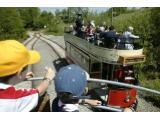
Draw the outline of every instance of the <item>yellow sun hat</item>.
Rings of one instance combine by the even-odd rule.
[[[0,41],[0,77],[2,77],[6,76],[11,75],[17,72],[27,65],[37,63],[40,59],[40,54],[36,51],[32,50],[28,50],[23,44],[15,40],[7,40],[3,41]]]

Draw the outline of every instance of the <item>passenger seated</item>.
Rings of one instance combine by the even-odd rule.
[[[107,28],[106,22],[103,22],[100,27],[99,27],[101,32],[107,32],[108,30],[108,26]]]
[[[116,48],[116,44],[115,44],[117,41],[117,37],[114,26],[110,26],[109,29],[109,31],[107,32],[105,32],[101,34],[101,38],[103,39],[104,47],[111,48]]]
[[[122,31],[118,32],[117,37],[117,44],[116,48],[119,49],[123,49],[124,51],[125,47],[125,39],[122,32],[120,32]]]
[[[86,99],[80,100],[83,93],[87,84],[87,78],[89,77],[88,73],[83,70],[83,69],[76,65],[72,64],[62,68],[60,70],[57,74],[55,78],[55,89],[57,93],[57,97],[54,100],[52,104],[52,111],[55,112],[79,112],[79,103],[86,103],[92,105],[100,105],[101,103],[100,101],[96,100],[92,100]]]
[[[88,41],[91,43],[96,44],[95,33],[95,26],[94,21],[90,21],[92,22],[89,22],[85,30],[87,42]]]
[[[126,45],[125,43],[125,49],[132,50],[134,49],[133,41],[134,42],[133,40],[136,38],[138,38],[140,37],[133,34],[132,33],[134,28],[130,26],[129,26],[127,31],[125,33],[124,31],[123,37],[127,40],[125,41]]]

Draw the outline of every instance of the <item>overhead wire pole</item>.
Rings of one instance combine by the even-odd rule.
[[[68,6],[68,24],[70,21],[70,8]]]
[[[111,9],[111,25],[113,25],[113,6]]]

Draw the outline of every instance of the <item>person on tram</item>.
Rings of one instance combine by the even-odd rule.
[[[95,24],[93,20],[90,22],[88,22],[88,24],[85,30],[86,36],[87,41],[92,42],[90,43],[96,44],[95,31]]]
[[[100,31],[103,32],[108,32],[109,30],[108,29],[108,25],[107,27],[105,20],[100,26]]]
[[[140,37],[133,34],[133,29],[135,29],[131,26],[129,26],[127,31],[123,33],[123,37],[125,38],[125,49],[132,50],[134,49],[133,40],[134,39],[138,38]]]
[[[88,104],[93,106],[97,105],[101,105],[101,101],[88,99],[81,99],[82,97],[82,95],[85,90],[85,88],[87,84],[87,78],[89,78],[89,74],[84,70],[77,65],[73,64],[66,66],[60,69],[60,71],[56,74],[55,79],[55,89],[57,93],[57,97],[53,100],[52,107],[52,111],[55,112],[79,112],[79,104]]]
[[[84,21],[82,17],[82,13],[80,12],[78,12],[77,15],[77,17],[75,21],[75,28],[76,34],[74,34],[78,37],[82,38],[83,34],[82,28],[84,23]]]
[[[0,41],[0,54],[1,58],[0,63],[0,112],[28,112],[30,111],[37,106],[39,97],[39,94],[44,93],[48,86],[50,81],[52,80],[54,76],[54,71],[50,68],[48,68],[44,79],[36,89],[31,88],[25,89],[17,89],[11,84],[17,81],[21,81],[25,79],[26,76],[27,78],[33,75],[33,73],[29,73],[28,72],[24,78],[22,74],[23,69],[28,65],[37,63],[40,59],[40,54],[36,51],[28,50],[24,45],[19,42],[15,40],[6,40],[4,41]]]
[[[114,26],[110,26],[109,29],[109,31],[107,32],[105,32],[101,34],[101,38],[103,39],[104,47],[111,48],[115,48],[116,46],[116,44],[115,44],[117,41],[117,36]]]

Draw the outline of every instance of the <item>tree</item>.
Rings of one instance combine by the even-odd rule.
[[[74,22],[75,18],[76,18],[76,14],[79,12],[82,12],[83,16],[83,18],[87,18],[87,17],[89,10],[87,7],[69,7],[66,9],[61,10],[63,11],[56,10],[55,14],[57,15],[55,16],[59,16],[65,23],[70,23]]]
[[[23,38],[25,34],[25,31],[23,27],[23,23],[16,9],[17,8],[0,8],[0,38],[3,39],[16,39]]]
[[[24,27],[27,28],[33,28],[33,29],[38,26],[35,26],[35,25],[38,20],[36,19],[39,19],[40,13],[40,9],[38,8],[33,7],[31,8],[17,8],[21,17],[21,19],[22,19],[24,23]]]
[[[151,11],[151,17],[150,22],[152,25],[151,31],[152,29],[151,34],[152,34],[151,39],[151,43],[153,47],[153,52],[154,56],[153,56],[156,63],[157,68],[160,67],[160,53],[159,55],[160,51],[160,43],[159,45],[160,41],[159,37],[160,33],[160,26],[159,28],[160,22],[160,8],[152,8]]]
[[[113,11],[113,16],[115,17],[116,16],[120,16],[118,15],[123,14],[127,12],[127,7],[112,7],[114,8],[110,8],[108,11],[108,14],[111,15]]]

